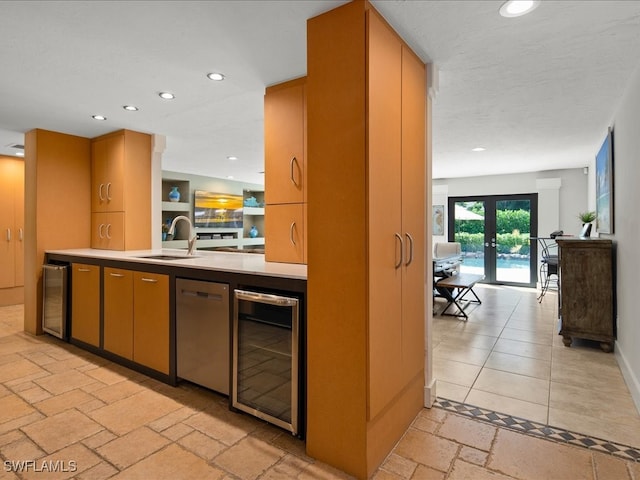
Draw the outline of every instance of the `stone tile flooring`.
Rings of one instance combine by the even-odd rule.
[[[213,479],[348,479],[348,475],[305,455],[304,444],[287,433],[249,416],[229,412],[226,398],[187,383],[173,388],[48,336],[34,337],[22,333],[23,306],[0,307],[0,478],[15,479]],[[442,408],[423,409],[374,476],[376,480],[397,479],[593,479],[640,480],[640,464],[605,453],[523,434]]]
[[[467,322],[451,317],[433,316],[433,361],[438,397],[476,406],[585,434],[640,448],[640,415],[635,406],[613,353],[604,353],[597,343],[575,339],[571,347],[565,347],[558,332],[557,293],[549,291],[540,304],[536,299],[537,293],[535,289],[478,285],[474,287],[483,303],[468,308],[469,318]],[[436,312],[442,307],[438,303]]]

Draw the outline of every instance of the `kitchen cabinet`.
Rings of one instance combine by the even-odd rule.
[[[169,375],[169,276],[162,274],[154,274],[146,272],[133,272],[134,305],[133,314],[133,360],[137,363],[145,366]]]
[[[307,197],[306,126],[306,96],[305,77],[270,86],[266,89],[264,101],[265,123],[265,255],[268,262],[306,263],[306,233],[302,213],[306,207]],[[287,214],[286,218],[276,218],[282,214]]]
[[[129,360],[133,360],[133,275],[132,271],[118,268],[104,267],[103,296],[104,309],[103,332],[104,340],[103,347],[107,351]]]
[[[308,243],[308,401],[307,453],[361,478],[369,478],[424,405],[424,344],[426,260],[427,144],[428,118],[425,65],[368,2],[351,2],[307,21],[308,61],[306,84],[307,115]],[[317,379],[333,378],[328,384]],[[351,454],[348,458],[341,453],[348,450]],[[340,439],[333,433],[340,429]]]
[[[0,199],[0,266],[0,288],[11,288],[23,286],[24,282],[24,161],[10,157],[0,156],[0,191],[3,195]]]
[[[91,194],[92,224],[91,247],[96,248],[118,250],[129,250],[149,248],[151,244],[151,135],[126,130],[122,130],[95,138],[91,141],[92,189]]]
[[[305,140],[306,123],[305,78],[285,82],[268,87],[265,92],[264,102],[265,174],[265,199],[267,204],[302,203],[306,201],[305,190],[306,181]]]
[[[306,204],[284,204],[282,205],[267,205],[265,209],[265,228],[268,233],[268,241],[265,256],[266,261],[290,263],[306,263],[305,248],[306,243],[305,224],[305,216]]]
[[[124,212],[94,212],[91,217],[92,233],[92,248],[96,248],[110,250],[125,250],[125,239]]]
[[[104,267],[104,349],[110,352],[162,373],[169,374],[169,282],[168,275]]]
[[[598,341],[603,351],[608,352],[612,350],[615,339],[615,329],[614,300],[615,296],[614,275],[614,250],[613,243],[610,239],[557,238],[559,257],[559,312],[561,323],[560,333],[565,346],[570,346],[574,337]]]
[[[100,267],[96,265],[91,265],[79,263],[73,263],[71,266],[72,275],[71,290],[71,338],[75,339],[95,347],[100,347]]]

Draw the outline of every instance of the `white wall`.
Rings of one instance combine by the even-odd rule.
[[[640,124],[640,69],[637,69],[617,110],[613,121],[614,141],[614,233],[611,237],[615,240],[617,248],[617,338],[615,349],[617,359],[637,407],[640,411],[640,323],[638,319],[638,273],[640,269],[640,217],[637,211],[640,201],[640,165],[637,159],[640,151],[640,136],[637,129]],[[592,201],[595,206],[595,192]],[[606,133],[603,129],[603,140]],[[590,170],[596,171],[593,165]]]

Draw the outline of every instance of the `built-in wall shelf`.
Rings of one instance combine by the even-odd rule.
[[[264,207],[245,207],[247,206],[243,207],[243,215],[246,216],[255,216],[264,215]]]
[[[242,209],[243,219],[242,228],[216,228],[196,227],[195,231],[198,236],[196,243],[196,249],[235,248],[263,248],[265,243],[264,234],[264,218],[265,214],[263,190],[242,190],[243,205]],[[192,190],[209,190],[209,187],[202,187],[198,185],[192,185],[190,181],[168,178],[163,178],[161,205],[163,226],[169,224],[176,216],[183,215],[193,221],[194,210],[193,206],[194,198]],[[174,238],[162,241],[162,248],[188,249],[187,241],[190,233],[187,222],[178,222]],[[180,201],[169,201],[169,194],[175,186],[180,194]],[[256,237],[251,237],[253,226],[258,232]]]
[[[179,213],[190,212],[190,202],[180,202],[162,201],[162,211],[181,212]]]

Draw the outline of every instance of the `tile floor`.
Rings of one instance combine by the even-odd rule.
[[[550,291],[540,304],[536,299],[537,292],[533,289],[479,285],[475,289],[483,302],[480,306],[471,305],[467,310],[470,319],[466,322],[449,316],[434,316],[433,329],[433,348],[434,374],[437,379],[437,396],[489,409],[640,448],[640,417],[627,388],[613,353],[603,353],[597,343],[578,340],[569,348],[563,345],[561,336],[557,334],[557,294]],[[438,312],[445,304],[438,301],[435,308]]]
[[[0,307],[0,478],[21,479],[73,478],[97,480],[110,478],[125,479],[349,479],[346,474],[304,455],[304,444],[287,433],[249,416],[229,412],[225,398],[187,383],[173,388],[83,351],[49,336],[33,337],[22,333],[23,306]],[[599,451],[543,439],[472,418],[443,408],[423,409],[373,477],[377,480],[412,479],[536,479],[595,479],[640,480],[640,464]]]

